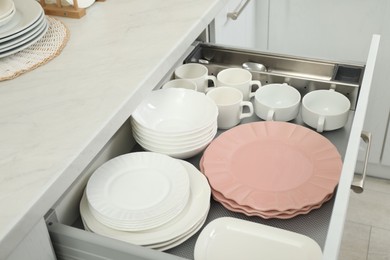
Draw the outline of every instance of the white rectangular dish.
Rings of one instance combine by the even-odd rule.
[[[198,238],[195,246],[194,255],[194,260],[211,260],[218,259],[231,260],[239,259],[243,260],[248,259],[298,259],[302,260],[306,259],[311,260],[322,259],[321,247],[312,239],[306,236],[297,233],[252,222],[229,217],[222,217],[211,222],[203,229]]]

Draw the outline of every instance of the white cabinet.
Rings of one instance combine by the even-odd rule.
[[[386,178],[390,178],[390,132],[389,128],[390,106],[390,90],[389,86],[390,78],[389,68],[390,54],[390,2],[386,8],[386,13],[387,15],[384,21],[384,25],[381,32],[382,36],[373,82],[373,88],[370,97],[367,115],[364,128],[373,133],[373,142],[371,150],[369,170],[373,175]]]
[[[216,17],[214,21],[211,25],[212,34],[211,35],[211,42],[223,45],[235,46],[250,49],[265,47],[264,37],[260,37],[257,33],[260,27],[266,27],[267,10],[263,9],[259,10],[258,6],[260,1],[254,0],[232,0],[220,12]],[[234,13],[236,12],[239,16],[235,19],[227,17],[229,13]]]
[[[371,36],[375,33],[380,33],[386,14],[385,7],[389,1],[383,0],[368,1],[362,0],[332,0],[328,1],[320,0],[300,0],[294,1],[283,0],[279,1],[270,1],[269,10],[269,51],[308,57],[320,58],[343,61],[356,61],[365,62],[367,53],[365,52],[369,47]]]

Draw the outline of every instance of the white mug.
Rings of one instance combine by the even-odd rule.
[[[285,83],[281,84],[275,83],[277,84],[271,84],[265,85],[261,87],[255,92],[254,105],[255,110],[255,114],[262,119],[268,121],[290,121],[296,118],[299,112],[301,96],[298,90],[291,86]]]
[[[162,89],[173,88],[181,88],[188,89],[196,91],[197,90],[197,86],[193,81],[185,79],[174,79],[165,83],[162,87]]]
[[[211,75],[208,75],[208,71],[207,67],[201,64],[195,63],[188,63],[182,65],[175,69],[174,76],[175,74],[175,78],[180,79],[185,79],[193,81],[196,85],[197,87],[197,91],[201,92],[205,92],[204,93],[208,91],[208,83],[210,79],[213,83],[213,86],[216,86],[216,77]]]
[[[243,100],[248,101],[253,96],[255,92],[252,92],[252,85],[256,85],[261,88],[261,82],[257,80],[252,80],[252,74],[247,70],[239,68],[230,68],[222,70],[218,73],[217,78],[217,87],[224,86],[233,87],[241,91],[243,95]]]
[[[241,119],[249,117],[253,115],[253,106],[251,102],[247,101],[243,101],[243,96],[241,92],[237,89],[229,87],[218,87],[212,89],[206,93],[216,104],[218,108],[218,115],[217,120],[218,128],[223,129],[228,129],[239,124]],[[245,106],[249,108],[249,112],[242,112]]]

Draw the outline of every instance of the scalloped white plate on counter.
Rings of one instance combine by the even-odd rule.
[[[320,246],[312,239],[301,234],[248,221],[229,217],[223,217],[210,222],[201,232],[195,244],[194,255],[194,260],[213,260],[217,259],[230,260],[244,260],[261,259],[284,260],[288,259],[311,260],[322,259],[322,252]]]

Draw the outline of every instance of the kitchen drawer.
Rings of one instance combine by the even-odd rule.
[[[205,225],[214,219],[224,216],[229,216],[248,220],[300,233],[309,236],[319,244],[323,251],[325,259],[337,259],[340,244],[348,205],[351,184],[353,179],[371,83],[380,36],[374,36],[366,65],[321,61],[317,61],[294,57],[279,56],[274,54],[260,53],[204,44],[198,44],[178,64],[185,62],[199,62],[207,66],[211,74],[217,74],[219,70],[228,67],[240,66],[245,61],[264,63],[270,68],[267,72],[253,72],[254,78],[260,79],[263,84],[277,82],[288,82],[304,94],[315,89],[325,89],[334,88],[347,96],[351,101],[352,106],[347,124],[344,128],[323,133],[337,148],[343,158],[343,166],[340,181],[333,198],[318,209],[313,210],[308,214],[285,220],[277,219],[264,219],[257,217],[248,217],[242,214],[231,212],[212,199],[210,211]],[[131,138],[130,124],[126,122],[106,147],[83,173],[81,178],[55,206],[47,216],[48,227],[58,259],[192,259],[194,246],[199,232],[182,244],[165,252],[160,252],[122,242],[84,231],[79,217],[78,206],[84,188],[88,178],[98,166],[111,158],[123,153],[142,150]],[[201,154],[188,160],[198,167]],[[303,125],[300,114],[293,123]],[[254,116],[241,123],[261,120]],[[166,81],[170,75],[161,81]],[[63,214],[69,215],[64,219]]]

